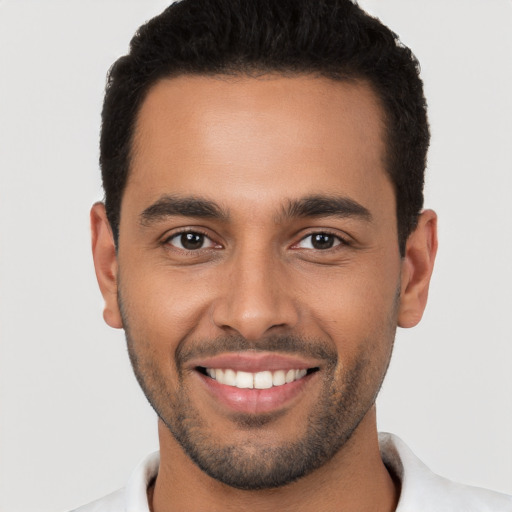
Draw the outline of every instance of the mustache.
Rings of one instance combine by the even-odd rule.
[[[232,336],[220,337],[210,340],[206,340],[188,343],[184,342],[179,345],[175,353],[175,357],[178,369],[193,359],[211,357],[225,353],[250,351],[286,353],[324,361],[329,364],[336,364],[338,357],[337,353],[332,345],[323,340],[292,335],[266,337],[259,340],[248,340],[242,336],[234,335]]]

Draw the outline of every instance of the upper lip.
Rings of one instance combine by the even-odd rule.
[[[245,352],[225,353],[193,361],[191,366],[196,367],[219,369],[231,369],[235,371],[242,371],[254,373],[265,371],[269,371],[316,368],[320,366],[319,361],[307,359],[294,355],[264,352],[244,351]]]

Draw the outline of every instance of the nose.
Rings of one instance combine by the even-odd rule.
[[[225,332],[236,333],[248,339],[259,339],[267,335],[289,330],[296,326],[299,319],[298,307],[294,299],[284,264],[277,256],[270,254],[263,250],[257,252],[249,249],[239,253],[228,266],[227,270],[223,277],[224,283],[220,288],[222,291],[214,306],[212,318],[216,326]]]

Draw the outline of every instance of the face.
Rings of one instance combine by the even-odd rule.
[[[125,328],[130,356],[138,381],[177,445],[207,474],[229,485],[247,489],[278,487],[304,476],[336,456],[370,412],[386,371],[411,274],[398,253],[394,190],[383,167],[384,151],[382,113],[372,90],[363,83],[341,83],[319,78],[268,76],[257,78],[184,77],[163,80],[152,88],[139,113],[130,175],[122,202],[118,253],[109,260],[111,275],[105,317],[111,325]]]

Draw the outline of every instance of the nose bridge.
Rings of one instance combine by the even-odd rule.
[[[222,329],[234,331],[248,339],[257,339],[262,337],[270,330],[277,327],[284,328],[291,328],[298,321],[298,313],[289,290],[284,286],[285,270],[282,262],[267,240],[267,243],[249,243],[242,244],[235,250],[229,262],[222,294],[218,299],[213,316],[215,324]]]

